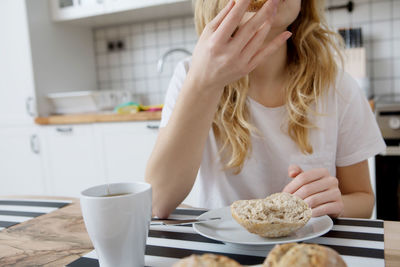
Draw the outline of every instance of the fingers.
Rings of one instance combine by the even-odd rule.
[[[230,0],[227,5],[223,8],[213,20],[209,22],[209,27],[214,31],[218,28],[221,23],[225,18],[226,16],[231,10],[235,4],[235,2],[234,0]]]
[[[276,51],[292,36],[291,32],[286,31],[275,37],[273,41],[267,44],[258,50],[250,60],[249,63],[249,68],[253,71],[256,67],[258,65],[264,60],[266,56],[270,55]]]
[[[294,178],[298,175],[304,171],[297,165],[295,164],[293,164],[289,166],[288,171],[288,175],[290,178]]]
[[[304,185],[299,188],[294,194],[302,199],[306,199],[307,197],[311,196],[320,192],[322,192],[331,188],[338,188],[338,183],[336,177],[327,176],[320,179],[314,181],[310,183]]]
[[[283,192],[287,192],[292,194],[296,192],[302,186],[312,182],[326,176],[329,176],[329,173],[327,169],[312,169],[314,170],[307,171],[300,174],[287,185],[285,187],[283,191]]]
[[[321,192],[311,195],[304,199],[304,200],[308,205],[309,207],[313,209],[319,206],[330,202],[334,202],[340,199],[341,197],[341,193],[339,189],[337,188],[331,188],[331,189]]]
[[[270,30],[271,26],[270,24],[266,23],[264,23],[259,30],[252,38],[246,45],[246,42],[241,52],[243,57],[244,58],[248,60],[252,58],[254,54],[258,51],[263,44]]]
[[[259,32],[261,36],[266,36],[270,30],[272,24],[274,20],[275,16],[277,12],[278,4],[279,0],[272,0],[264,4],[262,8],[250,19],[242,26],[240,26],[238,31],[235,35],[234,42],[242,49],[248,43],[250,39],[254,38],[254,35]],[[259,31],[262,26],[263,30],[261,32]]]
[[[319,206],[314,209],[312,209],[312,217],[317,217],[325,215],[329,215],[333,217],[339,217],[341,213],[342,215],[343,209],[344,207],[342,202],[330,202]]]
[[[220,40],[225,42],[229,40],[234,32],[238,26],[250,3],[250,0],[242,0],[237,2],[236,2],[234,6],[222,20],[219,26],[215,31],[216,35],[215,37]]]
[[[329,175],[329,171],[326,169],[314,169],[309,171],[303,172],[301,168],[297,165],[290,165],[288,169],[289,177],[295,177],[283,190],[283,192],[287,192],[295,195],[303,199],[312,210],[312,216],[316,217],[324,215],[329,215],[335,217],[339,216],[342,212],[344,208],[341,192],[339,188],[339,183],[337,178]],[[298,172],[299,174],[295,176]]]

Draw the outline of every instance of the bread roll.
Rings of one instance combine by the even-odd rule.
[[[231,212],[232,216],[236,221],[250,232],[261,236],[270,238],[286,236],[304,226],[308,222],[311,217],[311,210],[305,202],[298,197],[288,193],[277,193],[271,195],[264,199],[244,200],[235,201],[231,206]]]
[[[272,249],[265,261],[263,266],[266,267],[346,267],[346,264],[338,253],[334,250],[328,247],[323,246],[315,244],[308,244],[288,243],[290,244],[277,245]]]
[[[226,267],[230,266],[235,267],[240,267],[241,265],[235,261],[227,257],[220,255],[208,254],[207,254],[200,255],[192,255],[188,257],[182,259],[178,262],[173,265],[173,267]]]
[[[255,12],[259,10],[268,0],[252,0],[249,6],[247,11],[251,12]],[[237,1],[241,1],[239,0],[234,0]]]

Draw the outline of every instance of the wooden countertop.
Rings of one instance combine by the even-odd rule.
[[[35,123],[41,125],[50,125],[73,124],[95,123],[102,122],[119,122],[138,121],[157,120],[161,120],[161,111],[154,112],[142,112],[131,114],[126,114],[122,115],[120,114],[112,113],[82,114],[60,115],[49,116],[47,117],[39,117],[35,118]],[[373,111],[374,109],[374,101],[369,99],[369,103]]]
[[[385,266],[387,267],[391,267],[400,266],[400,222],[386,221],[384,223],[384,234]]]
[[[140,112],[132,114],[118,114],[114,113],[84,114],[58,115],[51,116],[47,117],[39,117],[35,118],[35,123],[41,125],[49,125],[72,124],[92,123],[105,122],[119,122],[138,121],[157,120],[161,120],[161,111],[157,111],[153,112]]]
[[[91,251],[93,248],[90,240],[85,228],[81,212],[79,201],[75,198],[55,197],[52,199],[60,199],[73,200],[72,204],[52,212],[14,226],[0,232],[0,265],[3,266],[63,266],[77,259]],[[400,222],[384,221],[384,243],[385,267],[391,267],[400,266]],[[35,197],[19,196],[7,198],[16,198],[49,199],[52,197]]]

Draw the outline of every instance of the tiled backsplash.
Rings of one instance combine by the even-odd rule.
[[[163,103],[164,97],[170,78],[177,63],[182,59],[189,55],[179,52],[173,53],[166,58],[162,72],[158,74],[157,67],[157,63],[160,57],[167,51],[172,48],[183,48],[192,52],[197,40],[197,35],[195,31],[193,17],[180,17],[176,18],[139,23],[95,29],[94,34],[98,84],[99,90],[127,90],[131,92],[133,101],[138,101],[143,104],[158,104]],[[122,40],[124,43],[124,50],[115,52],[108,52],[107,45],[110,40]]]
[[[169,56],[161,73],[157,73],[157,61],[166,51],[172,48],[184,48],[192,52],[197,39],[192,17],[176,17],[178,18],[160,20],[94,29],[94,34],[98,83],[99,90],[130,90],[133,100],[145,104],[157,104],[162,103],[169,80],[178,61],[187,56],[182,53],[176,53]],[[364,41],[367,51],[367,72],[371,80],[372,90],[374,94],[400,93],[400,0],[355,0],[355,10],[351,13],[345,10],[338,10],[327,13],[328,22],[335,28],[350,27],[361,27],[363,31]],[[125,43],[123,51],[117,52],[107,52],[107,43],[111,40],[121,40]],[[342,0],[327,0],[327,5],[339,5],[349,2]]]
[[[362,27],[364,43],[367,51],[367,73],[370,78],[372,91],[375,95],[386,94],[400,93],[400,0],[352,0],[355,4],[354,10],[351,14],[346,10],[342,10],[332,11],[327,13],[327,19],[330,25],[336,29],[344,27]],[[345,4],[349,1],[341,0],[326,0],[327,4],[332,5],[338,5]]]

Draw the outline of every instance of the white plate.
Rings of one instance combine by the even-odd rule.
[[[330,217],[326,215],[321,217],[311,218],[305,226],[288,236],[277,238],[265,238],[249,232],[239,224],[232,218],[229,206],[219,209],[211,210],[199,216],[198,219],[205,219],[215,217],[221,217],[221,220],[205,223],[193,224],[193,227],[196,232],[203,236],[226,243],[226,244],[242,248],[250,246],[269,246],[277,244],[303,241],[306,240],[321,236],[331,230],[333,226],[333,223]]]

